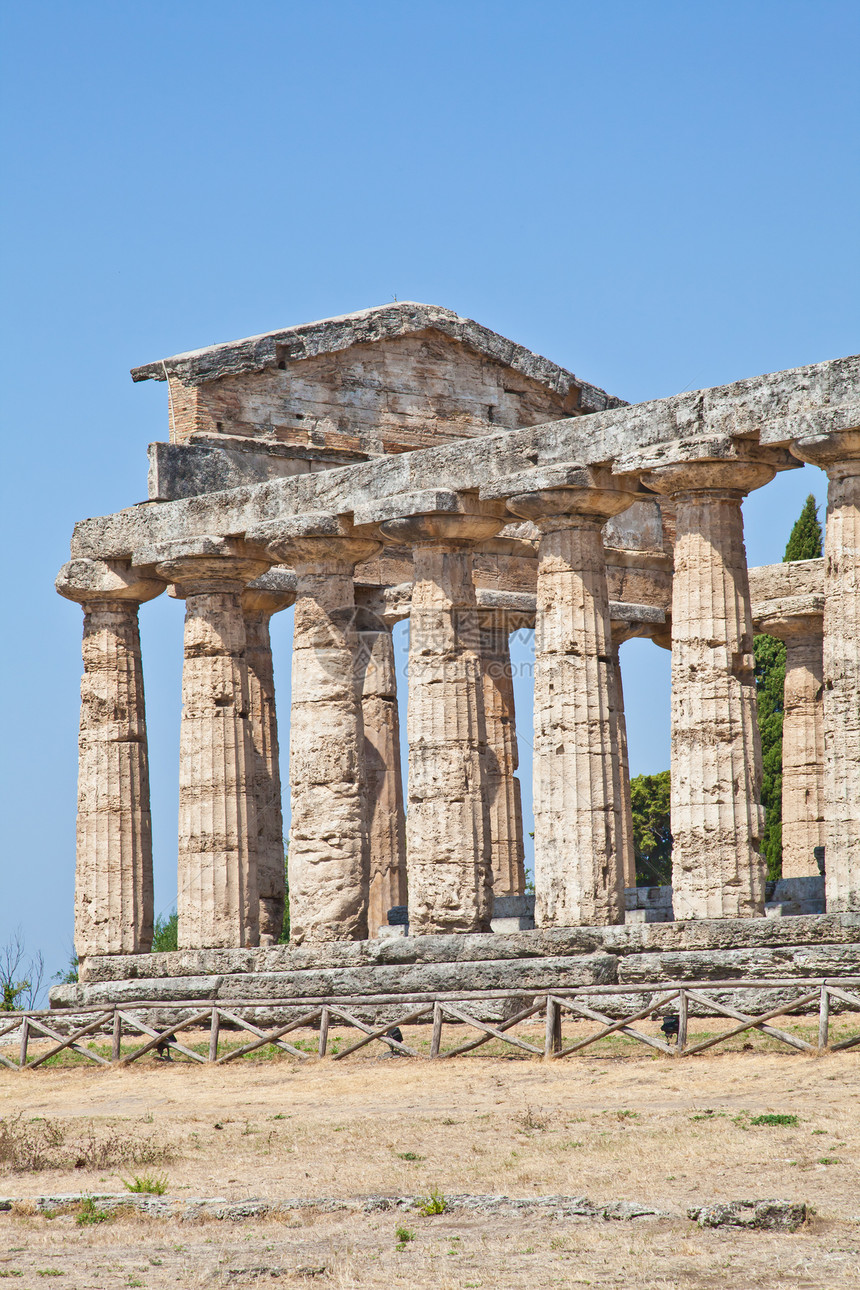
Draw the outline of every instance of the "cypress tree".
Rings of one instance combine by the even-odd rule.
[[[754,637],[755,677],[763,766],[762,803],[767,814],[761,849],[767,863],[767,877],[774,880],[781,876],[782,847],[781,843],[783,699],[786,655],[784,643],[764,633]],[[818,558],[822,555],[822,531],[814,495],[809,495],[799,516],[792,529],[785,551],[784,562]]]
[[[818,558],[822,556],[822,528],[817,513],[817,507],[814,496],[810,494],[807,498],[799,517],[793,526],[783,559],[787,562]]]

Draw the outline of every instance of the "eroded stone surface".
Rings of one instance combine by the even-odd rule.
[[[765,819],[761,804],[761,750],[756,718],[752,623],[741,510],[743,495],[773,478],[774,469],[765,462],[737,460],[666,468],[647,477],[649,484],[672,497],[677,521],[672,618],[672,743],[671,788],[674,908],[676,918],[753,917],[763,913],[765,868],[758,849]]]

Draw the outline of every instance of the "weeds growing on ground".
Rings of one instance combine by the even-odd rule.
[[[415,1231],[404,1226],[398,1226],[396,1229],[397,1245],[396,1247],[398,1251],[402,1251],[408,1243],[414,1240],[416,1235]]]
[[[87,1226],[96,1225],[110,1220],[113,1216],[109,1211],[99,1209],[93,1197],[85,1197],[79,1202],[77,1209],[76,1222],[78,1226]]]
[[[140,1176],[135,1176],[130,1180],[123,1179],[123,1185],[130,1193],[143,1194],[164,1195],[168,1188],[168,1180],[166,1174],[156,1175],[145,1174]]]
[[[100,1171],[111,1170],[124,1165],[157,1165],[166,1163],[172,1156],[170,1149],[153,1142],[139,1139],[110,1126],[98,1131],[92,1121],[74,1133],[60,1123],[46,1119],[26,1119],[21,1113],[0,1120],[0,1166],[15,1172],[36,1172],[45,1170],[70,1168]]]
[[[427,1197],[417,1198],[416,1205],[420,1213],[428,1217],[444,1213],[447,1209],[447,1203],[444,1196],[439,1191],[435,1186]]]
[[[751,1117],[749,1123],[753,1126],[782,1127],[796,1127],[799,1123],[799,1117],[794,1114],[767,1113]]]

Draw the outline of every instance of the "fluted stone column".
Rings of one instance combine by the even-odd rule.
[[[507,507],[517,515],[536,521],[541,532],[538,563],[535,653],[534,784],[536,920],[538,927],[614,924],[624,921],[623,877],[620,856],[622,830],[617,711],[619,696],[612,650],[609,604],[601,529],[608,517],[621,512],[637,498],[631,483],[599,469],[580,473],[583,485],[540,489],[510,496]]]
[[[249,557],[235,541],[215,537],[167,543],[153,550],[159,574],[174,583],[178,595],[186,601],[179,786],[178,931],[180,948],[231,948],[257,945],[259,940],[255,759],[246,658],[246,636],[242,602],[244,586],[267,569],[268,561]]]
[[[358,615],[358,673],[364,741],[364,776],[368,855],[368,937],[374,938],[379,927],[387,924],[389,909],[407,904],[406,836],[401,764],[400,730],[392,627],[402,614],[389,612],[378,588],[356,588],[355,592]]]
[[[828,501],[825,540],[825,597],[823,623],[823,712],[825,747],[825,780],[827,827],[825,888],[828,912],[860,911],[860,429],[855,428],[801,441],[796,446],[797,455],[826,469],[828,476]]]
[[[785,600],[778,615],[761,619],[761,631],[784,641],[786,648],[782,751],[782,877],[816,876],[819,871],[813,852],[815,848],[826,845],[826,830],[823,774],[825,757],[822,699],[823,684],[822,623],[824,597],[810,597],[798,605]]]
[[[773,479],[774,468],[764,462],[737,459],[661,467],[646,478],[647,484],[670,496],[677,512],[672,612],[672,716],[671,811],[673,843],[673,900],[676,919],[763,916],[765,895],[765,864],[758,851],[765,817],[761,804],[761,750],[756,718],[752,624],[741,503],[747,492]]]
[[[525,892],[524,840],[520,783],[516,773],[518,765],[513,679],[509,641],[510,632],[516,629],[520,620],[510,615],[505,609],[480,606],[478,615],[479,649],[482,671],[486,737],[485,778],[489,817],[490,857],[494,897],[518,896]]]
[[[63,567],[55,583],[60,594],[81,604],[84,612],[83,652],[84,672],[81,684],[74,948],[80,959],[96,954],[129,954],[149,951],[153,933],[153,875],[147,739],[138,616],[138,605],[162,593],[165,584],[117,562],[74,560]]]
[[[255,763],[254,768],[257,838],[257,877],[259,908],[259,941],[262,946],[277,943],[282,932],[285,901],[285,860],[278,734],[270,628],[271,616],[294,604],[296,582],[294,573],[285,569],[272,569],[247,586],[241,598],[245,618],[246,650],[251,726]]]
[[[408,893],[410,933],[489,932],[492,913],[489,814],[485,775],[486,739],[483,674],[471,553],[472,543],[499,530],[502,520],[476,513],[411,515],[382,523],[382,532],[394,541],[413,543],[414,580],[410,624],[408,729],[409,757],[407,832]]]
[[[363,726],[356,665],[357,638],[353,580],[355,564],[377,552],[381,543],[355,534],[337,517],[308,516],[294,522],[262,524],[248,536],[256,543],[266,543],[270,557],[293,568],[297,578],[292,665],[292,701],[290,725],[290,791],[291,817],[288,864],[290,904],[290,938],[293,943],[357,940],[367,937],[368,859],[363,783]]]

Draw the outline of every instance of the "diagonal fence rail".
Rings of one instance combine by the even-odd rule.
[[[754,1029],[797,1051],[813,1054],[860,1048],[860,1032],[830,1044],[832,1003],[839,1005],[839,1012],[860,1012],[860,976],[832,979],[770,979],[594,986],[529,993],[526,1007],[523,995],[501,990],[394,995],[230,1001],[229,1006],[215,1001],[104,1003],[63,1011],[32,1011],[4,1014],[0,1023],[0,1041],[11,1034],[18,1045],[18,1061],[0,1051],[0,1065],[14,1071],[34,1070],[68,1049],[100,1066],[126,1066],[153,1052],[164,1058],[176,1055],[198,1064],[224,1064],[270,1046],[302,1061],[329,1056],[338,1062],[376,1042],[398,1055],[425,1060],[449,1059],[470,1053],[495,1040],[533,1058],[564,1059],[615,1035],[622,1035],[671,1057],[692,1057]],[[744,1011],[714,997],[716,992],[739,994],[778,990],[793,996],[763,1011]],[[738,1023],[721,1033],[689,1043],[690,1016],[727,1018]],[[818,1016],[816,1044],[770,1023],[791,1015]],[[612,996],[650,996],[648,1003],[631,1014],[613,1018],[605,1011]],[[432,1025],[428,1054],[404,1042],[400,1027]],[[177,1034],[205,1026],[209,1028],[208,1050],[200,1052],[177,1040]],[[596,1022],[594,1031],[565,1045],[564,1020]],[[355,1009],[408,1008],[372,1025],[355,1014]],[[318,1033],[312,1052],[288,1042],[283,1036],[307,1028]],[[445,1027],[477,1031],[477,1036],[443,1049]],[[331,1025],[357,1032],[356,1040],[336,1049],[330,1042]],[[644,1032],[634,1024],[649,1018],[663,1019],[664,1038]],[[244,1013],[292,1014],[267,1029]],[[111,1036],[110,1060],[91,1047],[98,1035]],[[483,1004],[511,1014],[491,1022],[478,1015]],[[229,1045],[224,1031],[247,1033],[251,1038],[237,1046]],[[53,1040],[48,1050],[29,1055],[32,1042]],[[122,1040],[135,1035],[144,1041],[123,1053]],[[56,1028],[68,1017],[74,1028],[66,1035]],[[543,1021],[543,1043],[536,1043],[533,1029]],[[531,1024],[528,1038],[512,1033],[516,1027]],[[170,1024],[155,1024],[163,1013],[170,1013]]]

